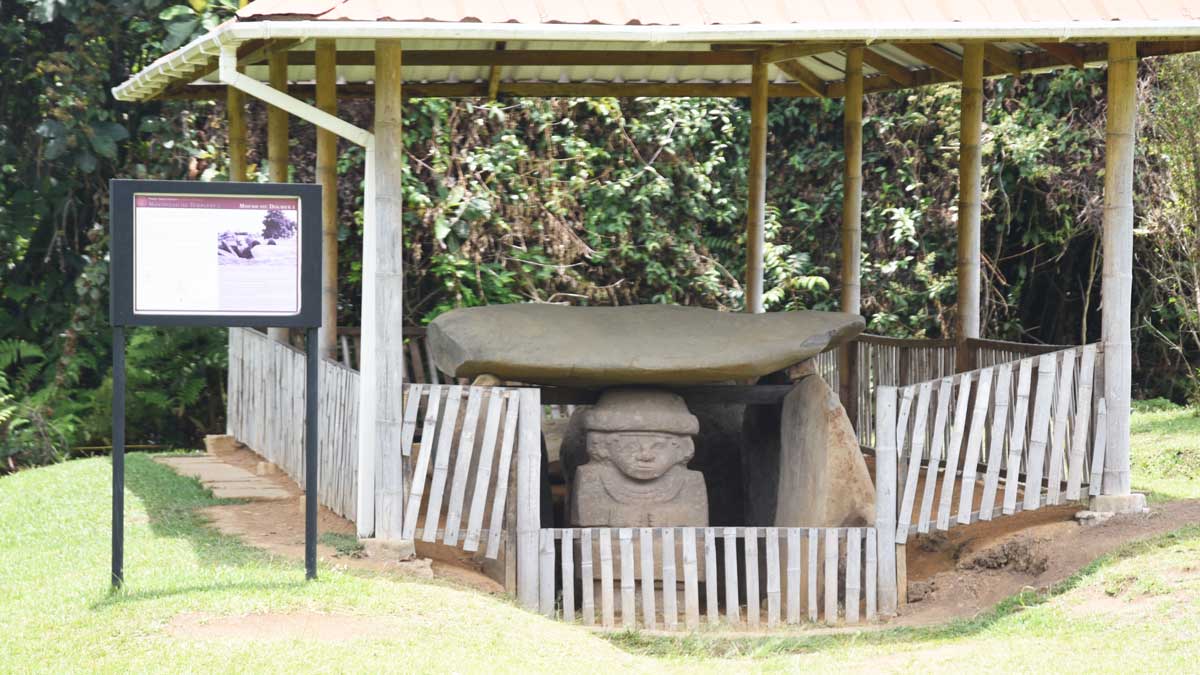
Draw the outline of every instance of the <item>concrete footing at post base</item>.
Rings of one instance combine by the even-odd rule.
[[[385,540],[373,538],[360,540],[368,557],[383,560],[399,561],[400,562],[410,560],[416,557],[415,544],[413,540]]]
[[[1116,514],[1141,513],[1147,511],[1145,495],[1140,493],[1133,493],[1125,495],[1101,495],[1090,497],[1089,510],[1095,512],[1112,513]]]

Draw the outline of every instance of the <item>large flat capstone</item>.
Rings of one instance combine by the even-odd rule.
[[[602,387],[632,384],[663,385],[695,385],[758,377],[786,368],[857,336],[865,326],[861,316],[846,313],[807,311],[754,314],[723,312],[701,308],[660,305],[612,307],[577,307],[543,304],[519,304],[458,309],[439,316],[428,327],[428,346],[438,368],[451,376],[471,378],[486,373],[507,380],[536,384]]]

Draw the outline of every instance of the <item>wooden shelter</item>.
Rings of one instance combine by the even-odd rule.
[[[867,0],[857,3],[684,0],[644,3],[591,0],[438,3],[421,0],[257,0],[243,8],[235,19],[156,61],[112,91],[121,100],[228,97],[231,180],[246,180],[244,103],[246,96],[270,104],[268,148],[271,179],[285,181],[288,114],[318,126],[317,177],[326,186],[323,349],[332,356],[336,337],[335,136],[366,150],[362,344],[356,390],[336,394],[356,401],[355,430],[334,419],[346,439],[357,437],[354,511],[360,536],[393,539],[408,534],[403,475],[395,488],[379,476],[396,471],[413,436],[402,396],[406,354],[402,325],[401,211],[402,103],[405,97],[688,96],[747,97],[752,101],[745,310],[762,312],[766,110],[776,97],[842,97],[846,99],[841,305],[848,312],[859,311],[862,201],[862,99],[868,93],[957,81],[962,88],[958,225],[958,334],[954,340],[920,349],[956,349],[957,368],[928,377],[980,367],[980,190],[983,78],[1108,65],[1108,109],[1103,230],[1103,360],[1098,366],[1103,428],[1103,473],[1088,488],[1114,510],[1140,508],[1138,496],[1130,495],[1129,438],[1134,143],[1137,63],[1140,57],[1200,50],[1200,0],[1086,2],[1069,0],[933,3],[914,0]],[[871,429],[874,448],[894,444],[895,420],[879,425],[899,399],[901,419],[934,404],[921,387],[863,394],[863,357],[899,345],[869,342],[843,351],[834,369],[852,416]],[[374,130],[361,129],[335,116],[338,98],[366,98],[375,101]],[[529,510],[518,513],[522,565],[538,565],[538,523]],[[1071,352],[1071,378],[1086,372],[1089,398],[1095,353]],[[521,420],[536,419],[537,399],[520,398]],[[935,415],[945,419],[953,382],[941,393]],[[890,546],[881,536],[864,544],[871,555]],[[1067,392],[1058,396],[1060,415],[1076,409]],[[1018,365],[1024,388],[1028,397],[1032,365]],[[536,484],[517,484],[518,502],[536,491]],[[958,429],[958,439],[971,447],[974,432]],[[537,430],[522,422],[518,444]],[[526,478],[520,463],[535,460],[517,453],[517,472]],[[551,561],[556,541],[572,535],[550,534]],[[1067,472],[1085,471],[1079,462],[1063,466]],[[858,535],[846,535],[846,545],[858,548]],[[1052,376],[1058,366],[1039,358]],[[1047,403],[1056,392],[1036,393]],[[241,336],[238,350],[251,349]]]

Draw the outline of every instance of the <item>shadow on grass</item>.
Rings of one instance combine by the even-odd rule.
[[[1045,592],[1027,591],[1008,598],[979,616],[930,627],[906,627],[880,630],[816,635],[792,635],[773,637],[728,637],[708,636],[701,633],[684,636],[658,636],[629,631],[610,634],[606,637],[617,646],[631,653],[649,656],[713,658],[763,658],[782,655],[812,653],[848,646],[906,644],[976,636],[986,631],[1001,620],[1042,604],[1079,586],[1098,571],[1122,560],[1187,541],[1200,539],[1200,523],[1128,544],[1099,558]]]
[[[139,590],[124,589],[111,591],[107,596],[92,605],[93,609],[125,603],[142,601],[197,592],[234,590],[261,591],[304,587],[303,567],[282,561],[261,550],[244,544],[238,538],[220,533],[197,511],[208,506],[244,503],[245,500],[216,498],[195,479],[179,475],[172,469],[154,461],[150,455],[135,453],[126,457],[126,486],[142,503],[147,513],[149,527],[156,538],[184,539],[191,545],[200,566],[210,568],[252,565],[260,567],[296,568],[296,582],[252,582],[242,581]]]

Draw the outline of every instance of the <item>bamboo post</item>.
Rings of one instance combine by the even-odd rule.
[[[861,310],[861,268],[862,159],[863,61],[864,47],[847,49],[845,74],[846,90],[844,105],[844,150],[845,154],[841,240],[841,311],[857,315]],[[860,427],[858,416],[858,372],[857,343],[851,342],[839,349],[839,391],[842,404],[856,429]]]
[[[398,328],[402,323],[402,267],[401,192],[402,170],[405,159],[401,138],[402,123],[401,46],[398,40],[377,40],[376,45],[376,85],[373,165],[374,207],[371,220],[364,222],[371,239],[364,243],[364,279],[370,278],[369,288],[364,288],[363,351],[370,351],[370,358],[360,374],[371,378],[367,394],[372,400],[359,412],[368,416],[366,423],[374,434],[362,448],[376,462],[401,462],[402,418],[403,338]],[[374,516],[375,537],[382,540],[400,539],[400,531],[393,526],[403,522],[402,508],[396,504],[387,520]],[[377,465],[373,467],[375,475],[386,475],[387,468]],[[376,511],[379,496],[375,494]]]
[[[333,132],[317,127],[316,180],[322,187],[322,250],[321,325],[319,333],[320,354],[328,358],[336,358],[337,337],[338,269],[337,174],[336,170],[337,152],[337,137]],[[337,110],[336,77],[336,40],[323,40],[316,41],[315,50],[316,90],[316,106],[321,110],[336,116]]]
[[[268,106],[267,132],[268,138],[268,165],[269,177],[272,182],[283,183],[288,182],[288,113],[280,107]],[[269,84],[280,92],[288,92],[287,51],[275,50],[268,55]],[[279,342],[289,343],[289,329],[280,327],[268,327],[268,336]]]
[[[1102,486],[1103,495],[1130,495],[1129,425],[1131,385],[1131,303],[1133,256],[1133,183],[1136,106],[1137,49],[1135,40],[1122,40],[1109,43],[1108,66],[1106,156],[1103,223],[1102,326],[1104,349],[1104,399],[1107,409],[1106,450]]]
[[[749,155],[746,266],[745,312],[763,313],[764,260],[763,255],[765,238],[764,225],[766,166],[765,168],[768,92],[767,63],[757,61],[752,67],[750,151]]]
[[[960,140],[957,269],[958,285],[957,307],[958,317],[958,342],[956,352],[956,367],[959,372],[970,370],[972,365],[966,339],[980,337],[980,282],[981,178],[981,136],[982,132],[984,45],[980,43],[964,43],[962,65],[963,74],[960,113]]]

